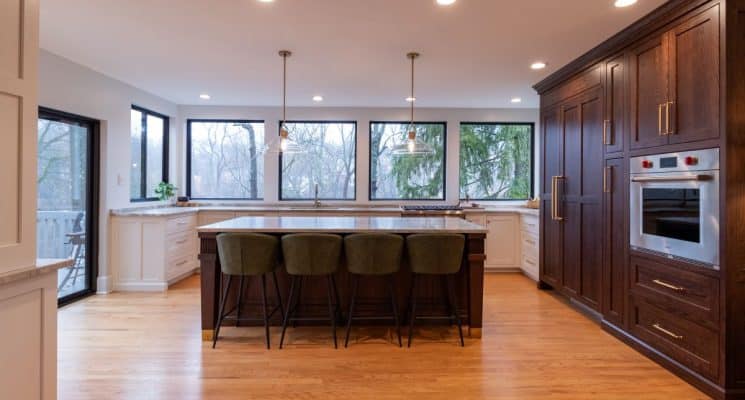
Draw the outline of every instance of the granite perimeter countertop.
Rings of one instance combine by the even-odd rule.
[[[58,271],[56,270],[70,266],[74,263],[72,259],[37,259],[36,264],[31,266],[0,273],[0,285],[4,285],[18,281],[30,279],[43,274]]]

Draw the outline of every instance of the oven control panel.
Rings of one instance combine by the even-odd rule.
[[[715,170],[719,170],[719,148],[674,153],[658,154],[631,158],[630,172],[634,174],[698,171]]]

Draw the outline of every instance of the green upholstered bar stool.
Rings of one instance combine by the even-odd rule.
[[[453,318],[457,323],[461,346],[464,346],[461,320],[458,311],[457,295],[455,288],[455,276],[460,271],[465,243],[465,236],[458,234],[413,234],[408,236],[406,240],[408,260],[413,276],[409,300],[409,324],[408,347],[411,345],[414,323],[416,319],[446,319],[452,322]],[[449,315],[444,317],[416,317],[416,287],[420,275],[440,275],[444,282]]]
[[[391,299],[392,314],[396,327],[399,345],[401,347],[401,337],[393,274],[399,271],[403,252],[404,242],[403,237],[394,234],[374,233],[361,233],[346,236],[344,240],[344,249],[346,257],[348,271],[351,275],[351,294],[350,305],[346,328],[345,347],[347,347],[353,319],[362,320],[372,320],[387,319],[391,317],[353,317],[354,312],[360,276],[377,276],[384,277],[387,281]]]
[[[339,235],[316,233],[301,233],[282,236],[281,243],[282,251],[285,267],[291,277],[290,292],[283,323],[280,344],[280,350],[283,346],[285,334],[288,322],[301,321],[315,321],[319,318],[301,317],[294,316],[301,301],[297,292],[300,286],[298,282],[303,278],[310,277],[324,277],[327,283],[327,291],[329,315],[329,321],[332,326],[332,334],[335,348],[337,347],[336,328],[336,322],[339,305],[339,298],[334,276],[339,266],[342,247],[342,239]]]
[[[270,235],[255,233],[224,233],[218,235],[216,239],[222,274],[228,277],[227,282],[223,287],[216,327],[213,337],[213,348],[215,348],[218,339],[220,328],[224,320],[235,320],[237,325],[239,321],[263,321],[265,329],[266,346],[270,349],[269,320],[278,309],[281,313],[284,320],[284,310],[275,271],[278,265],[279,247],[279,238]],[[243,300],[244,281],[246,277],[255,277],[260,275],[263,304],[263,318],[243,318],[240,313]],[[269,312],[267,308],[266,277],[268,273],[272,273],[278,305]],[[227,312],[225,310],[228,295],[234,277],[241,277],[235,307]],[[229,315],[235,311],[235,316]]]

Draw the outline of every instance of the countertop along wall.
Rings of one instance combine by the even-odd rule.
[[[99,247],[97,288],[99,292],[108,292],[111,286],[108,262],[109,219],[111,210],[135,207],[150,207],[163,204],[159,202],[133,203],[129,200],[130,144],[130,108],[134,104],[170,117],[169,156],[169,180],[179,186],[179,194],[185,194],[186,170],[186,120],[190,118],[215,119],[252,119],[265,121],[265,132],[267,143],[278,131],[278,122],[281,117],[281,107],[262,107],[179,105],[41,49],[39,60],[39,105],[53,109],[96,119],[101,121],[101,149],[99,215]],[[416,119],[422,121],[447,121],[446,203],[453,204],[458,203],[459,191],[458,162],[460,122],[534,122],[536,136],[534,150],[537,156],[539,147],[539,115],[537,109],[484,109],[425,108],[416,110]],[[402,202],[369,202],[368,197],[369,151],[369,121],[407,121],[409,110],[405,106],[400,108],[357,108],[333,107],[288,108],[288,120],[344,120],[357,121],[357,147],[356,202],[338,202],[344,205],[397,205]],[[265,204],[277,204],[277,191],[278,166],[276,156],[265,158]],[[498,202],[499,205],[520,205],[525,202]],[[535,182],[537,186],[539,166],[536,155]],[[254,200],[245,205],[258,205]],[[423,203],[442,203],[442,201],[429,201]]]
[[[108,240],[109,210],[143,204],[130,202],[129,184],[130,164],[130,111],[133,104],[170,116],[173,124],[178,118],[178,108],[176,104],[99,73],[93,70],[41,49],[39,56],[39,105],[45,107],[100,120],[100,161],[99,224],[99,247],[97,288],[99,292],[107,292],[110,286],[108,264]],[[176,138],[180,133],[178,129],[170,127],[170,155],[177,151]],[[169,167],[170,180],[175,181],[177,174],[177,161],[171,157]],[[144,204],[151,206],[158,202],[149,202]]]

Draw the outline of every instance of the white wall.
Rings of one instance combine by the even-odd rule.
[[[458,203],[459,195],[458,157],[459,153],[459,127],[461,122],[533,122],[535,126],[535,183],[538,183],[538,150],[539,114],[537,109],[480,109],[431,108],[415,110],[415,119],[421,121],[447,122],[446,203],[453,204]],[[356,204],[400,204],[400,202],[369,201],[369,121],[407,121],[409,117],[409,108],[356,108],[317,107],[313,108],[288,108],[287,120],[334,120],[357,121]],[[179,135],[178,151],[175,156],[179,163],[178,187],[183,195],[186,184],[185,168],[186,162],[186,145],[185,141],[186,123],[187,119],[244,119],[265,121],[265,139],[267,144],[278,132],[278,122],[281,118],[281,107],[179,106],[179,121],[174,124],[183,134]],[[265,157],[264,202],[273,203],[278,201],[277,185],[278,173],[278,160],[276,155]],[[431,203],[434,201],[426,201],[422,203]]]
[[[131,206],[129,189],[130,157],[130,109],[133,104],[167,115],[176,122],[178,109],[177,105],[41,49],[39,60],[39,105],[53,109],[101,120],[100,185],[99,261],[98,291],[107,291],[109,287],[108,250],[108,224],[109,210]],[[170,154],[176,154],[178,130],[171,128],[170,144]],[[171,159],[169,167],[171,181],[176,178],[178,161]]]
[[[61,111],[101,120],[101,136],[99,252],[98,292],[107,292],[110,288],[110,272],[108,262],[108,240],[109,210],[118,208],[157,205],[157,202],[133,203],[129,200],[130,144],[130,107],[134,104],[171,117],[170,126],[170,181],[176,183],[182,195],[186,186],[185,166],[186,162],[186,120],[190,118],[219,119],[241,119],[264,120],[267,141],[277,133],[282,110],[278,107],[180,106],[46,51],[41,50],[39,61],[39,105]],[[458,182],[459,122],[535,122],[535,133],[539,132],[538,109],[443,109],[418,109],[415,114],[418,121],[447,121],[446,202],[453,204],[458,201],[459,193]],[[321,120],[357,120],[357,146],[356,203],[368,205],[369,143],[369,120],[406,121],[409,114],[408,108],[345,108],[315,107],[315,108],[288,108],[288,119]],[[265,158],[265,203],[276,203],[277,197],[278,163],[276,157]],[[538,140],[534,151],[538,154]],[[536,181],[538,168],[536,156]],[[378,205],[386,202],[371,202]]]

